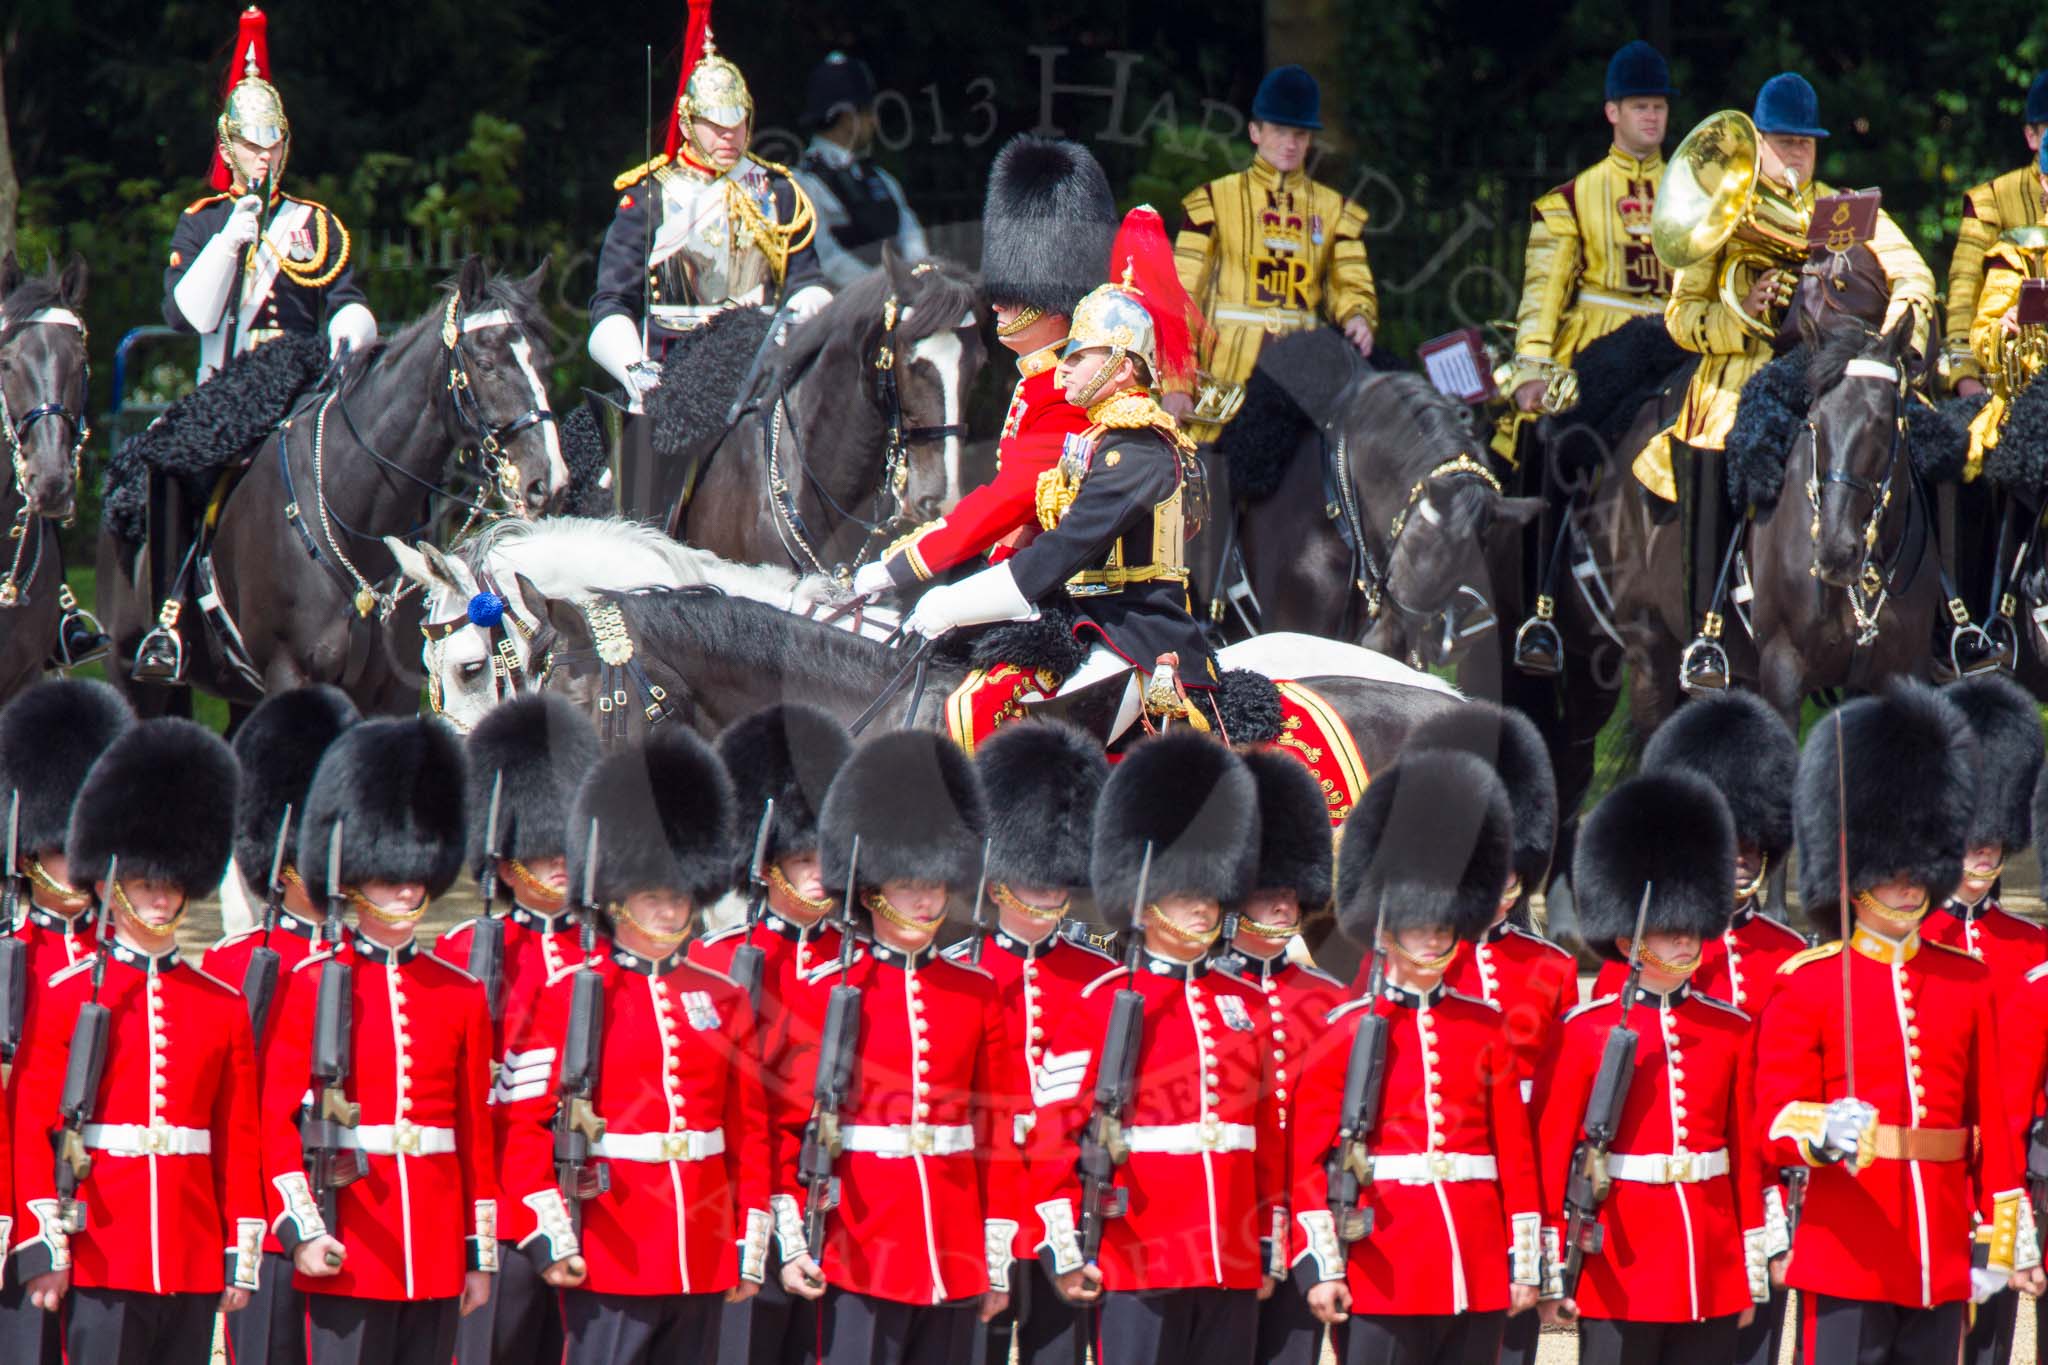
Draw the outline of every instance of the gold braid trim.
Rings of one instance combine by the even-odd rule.
[[[910,916],[897,909],[880,890],[876,889],[863,893],[860,901],[872,913],[880,916],[908,934],[919,935],[927,939],[933,938],[944,922],[943,918],[928,924]]]
[[[351,240],[344,224],[324,206],[309,200],[299,200],[313,209],[314,225],[315,260],[311,265],[301,266],[290,260],[287,254],[265,233],[262,239],[278,263],[279,272],[299,286],[310,289],[320,289],[331,283],[348,263],[351,251]],[[328,264],[329,243],[328,224],[330,218],[339,237],[339,252],[328,268],[321,274],[322,266]],[[254,256],[250,257],[253,269]]]
[[[92,903],[92,893],[69,885],[57,879],[48,872],[39,859],[32,857],[26,860],[25,871],[31,883],[40,888],[64,910],[74,914],[85,909]]]
[[[778,286],[784,281],[789,257],[809,246],[815,235],[815,210],[808,196],[784,166],[756,157],[749,153],[748,157],[757,164],[784,177],[793,189],[794,201],[791,221],[786,224],[776,223],[765,215],[751,197],[729,178],[726,182],[726,196],[730,215],[739,227],[747,232],[766,257]]]
[[[1181,453],[1192,453],[1196,448],[1194,441],[1181,431],[1174,417],[1159,405],[1148,391],[1125,391],[1100,402],[1087,410],[1091,425],[1099,430],[1154,429]]]
[[[1030,920],[1045,923],[1056,922],[1064,918],[1071,908],[1071,897],[1065,898],[1055,906],[1042,908],[1031,905],[1018,897],[1008,885],[1000,882],[992,882],[988,888],[990,896],[997,901],[998,905]]]
[[[1185,945],[1205,949],[1211,946],[1219,939],[1221,932],[1220,920],[1217,928],[1204,932],[1190,931],[1173,922],[1156,903],[1148,903],[1145,908],[1146,917],[1165,932],[1167,936]]]
[[[815,899],[806,896],[789,881],[778,863],[771,862],[764,870],[764,878],[773,888],[782,892],[788,899],[806,910],[821,916],[832,909],[837,904],[836,897],[828,893]]]
[[[347,888],[344,893],[347,901],[356,907],[359,915],[366,914],[385,924],[395,926],[415,926],[427,911],[431,899],[423,896],[417,906],[410,911],[396,912],[385,909],[354,888]]]

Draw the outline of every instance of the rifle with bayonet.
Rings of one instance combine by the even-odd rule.
[[[985,837],[971,918],[973,936],[969,952],[970,961],[978,968],[981,964],[987,933],[985,910],[989,863],[992,850],[992,837]]]
[[[764,911],[768,896],[767,853],[772,832],[776,803],[773,797],[765,799],[762,816],[758,826],[749,867],[750,897],[746,912],[744,941],[735,950],[728,969],[730,977],[747,991],[753,1008],[759,1011],[764,965],[764,954],[754,941],[755,929]]]
[[[54,1171],[58,1224],[74,1236],[86,1226],[85,1205],[76,1195],[94,1164],[83,1134],[95,1117],[100,1084],[103,1077],[111,1033],[111,1010],[99,1002],[112,938],[110,912],[119,877],[119,858],[111,858],[106,876],[107,893],[100,897],[96,942],[90,972],[91,995],[76,1015],[59,1106],[60,1125],[50,1138],[56,1158]]]
[[[1365,1010],[1354,1037],[1346,1068],[1337,1144],[1325,1164],[1328,1188],[1327,1202],[1340,1242],[1346,1246],[1370,1236],[1374,1223],[1373,1211],[1365,1205],[1365,1194],[1373,1181],[1372,1137],[1376,1131],[1383,1100],[1390,1019],[1378,1011],[1377,1003],[1384,985],[1386,960],[1383,943],[1385,898],[1382,890],[1376,909]]]
[[[1133,1096],[1137,1062],[1143,1039],[1144,996],[1136,987],[1138,963],[1144,938],[1144,915],[1154,846],[1148,840],[1137,879],[1130,936],[1125,948],[1126,985],[1113,996],[1095,1084],[1093,1107],[1081,1134],[1078,1167],[1081,1185],[1079,1240],[1084,1264],[1098,1260],[1107,1220],[1126,1214],[1129,1193],[1115,1184],[1115,1170],[1127,1161],[1130,1153],[1123,1134],[1123,1115]]]
[[[20,1042],[25,1018],[25,1006],[29,987],[26,943],[15,934],[16,917],[27,888],[19,867],[20,858],[19,841],[20,793],[18,787],[11,793],[4,859],[4,878],[0,878],[0,1058],[11,1059]]]
[[[288,803],[282,815],[275,841],[266,892],[261,938],[250,954],[245,970],[242,988],[252,1027],[252,1037],[260,1041],[281,969],[281,956],[270,944],[285,895],[284,868],[294,809]]]
[[[322,963],[317,987],[310,1067],[312,1105],[302,1114],[300,1125],[303,1158],[311,1193],[329,1235],[339,1239],[336,1192],[367,1174],[367,1161],[352,1133],[360,1119],[360,1105],[346,1097],[353,1061],[352,1010],[352,969],[341,954],[346,895],[341,878],[345,821],[338,817],[331,828],[326,863],[326,933],[331,955]],[[330,1250],[328,1264],[339,1266],[341,1257]]]
[[[862,992],[849,978],[855,951],[855,929],[851,909],[857,895],[859,838],[856,834],[850,850],[845,894],[841,909],[840,973],[829,995],[814,1081],[814,1112],[805,1129],[799,1159],[799,1177],[805,1189],[805,1241],[810,1258],[821,1266],[827,1214],[839,1204],[841,1183],[833,1170],[842,1147],[841,1112],[850,1094],[857,1057],[861,1020]]]
[[[494,1026],[502,1020],[505,937],[504,921],[494,912],[498,887],[497,865],[504,852],[500,819],[503,774],[501,769],[494,777],[487,817],[483,863],[478,878],[483,907],[472,928],[467,970],[484,988],[489,1015]]]
[[[1605,1235],[1597,1220],[1601,1208],[1612,1189],[1607,1157],[1617,1134],[1633,1076],[1639,1035],[1628,1025],[1642,969],[1642,940],[1654,886],[1646,883],[1639,906],[1618,1022],[1609,1031],[1581,1125],[1581,1137],[1574,1151],[1564,1193],[1566,1223],[1563,1241],[1563,1298],[1574,1298],[1586,1253],[1602,1251]]]
[[[594,1096],[600,1080],[604,1025],[604,978],[596,968],[596,872],[600,851],[598,818],[592,817],[587,834],[581,892],[576,908],[581,918],[582,964],[572,977],[570,1013],[557,1085],[558,1104],[553,1126],[553,1154],[557,1183],[573,1226],[581,1237],[581,1204],[609,1190],[609,1168],[594,1161],[593,1148],[605,1135],[606,1123],[595,1111]]]

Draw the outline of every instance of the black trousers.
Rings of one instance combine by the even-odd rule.
[[[1110,1292],[1103,1296],[1097,1315],[1095,1359],[1098,1365],[1241,1365],[1251,1359],[1258,1337],[1258,1301],[1253,1290],[1199,1289]]]
[[[1291,1274],[1279,1282],[1272,1296],[1258,1305],[1257,1343],[1254,1359],[1257,1365],[1321,1365],[1326,1326],[1315,1318],[1308,1305],[1306,1295],[1312,1286],[1304,1266],[1301,1274]]]
[[[309,1365],[447,1365],[453,1355],[459,1312],[458,1297],[410,1301],[377,1300],[330,1294],[306,1293]]]
[[[968,1365],[1008,1365],[1014,1340],[1019,1365],[1084,1365],[1088,1341],[1089,1315],[1066,1301],[1056,1289],[1039,1261],[1013,1262],[1011,1269],[1011,1307],[976,1332]]]
[[[1532,1311],[1505,1318],[1499,1360],[1502,1365],[1534,1365],[1540,1332],[1540,1316]]]
[[[1660,1323],[1584,1318],[1578,1324],[1578,1365],[1727,1365],[1735,1353],[1737,1315],[1725,1315],[1700,1322]]]
[[[1806,1361],[1811,1365],[1919,1365],[1956,1360],[1964,1332],[1965,1304],[1957,1301],[1922,1310],[1898,1305],[1802,1293],[1801,1328]]]
[[[65,1342],[66,1357],[79,1365],[210,1365],[218,1293],[153,1294],[148,1292],[74,1287],[67,1296]]]
[[[1450,1315],[1354,1315],[1347,1325],[1345,1352],[1340,1365],[1495,1365],[1507,1316],[1504,1311]]]
[[[1966,1337],[1962,1365],[2006,1365],[2011,1360],[2020,1295],[2009,1288],[2000,1291],[1978,1307]]]
[[[662,1295],[616,1295],[573,1289],[561,1295],[566,1352],[557,1358],[565,1365],[700,1365],[716,1358],[724,1297],[721,1293]]]
[[[63,1358],[63,1338],[59,1315],[41,1310],[28,1301],[25,1286],[15,1277],[13,1261],[9,1260],[6,1265],[4,1282],[0,1282],[0,1361],[25,1365],[61,1365]]]
[[[294,1285],[291,1258],[267,1250],[262,1256],[259,1285],[244,1308],[225,1317],[230,1365],[302,1365],[306,1358],[303,1296]]]
[[[771,1239],[764,1281],[758,1293],[745,1302],[722,1305],[716,1365],[815,1365],[820,1330],[821,1304],[790,1295],[780,1282],[780,1255]]]
[[[969,1355],[978,1321],[979,1296],[935,1305],[913,1305],[856,1294],[835,1288],[828,1291],[823,1303],[818,1357],[826,1365],[956,1365]]]
[[[562,1358],[563,1338],[559,1291],[545,1282],[530,1257],[519,1251],[515,1243],[499,1241],[499,1271],[492,1279],[491,1297],[484,1306],[458,1321],[455,1354],[456,1365],[558,1365]]]
[[[1782,1287],[1773,1289],[1770,1300],[1757,1308],[1756,1314],[1750,1326],[1737,1330],[1734,1365],[1778,1365],[1781,1343],[1786,1322],[1788,1291]],[[1796,1342],[1794,1358],[1799,1359]]]

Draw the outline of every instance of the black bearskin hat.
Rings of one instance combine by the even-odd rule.
[[[854,839],[859,837],[858,887],[873,888],[891,881],[943,883],[954,889],[971,889],[978,875],[987,815],[982,787],[972,762],[948,738],[935,732],[902,730],[879,734],[857,746],[828,788],[820,813],[822,871],[827,889],[836,895],[845,891]]]
[[[1851,700],[1813,726],[1801,754],[1796,777],[1794,815],[1802,907],[1811,928],[1826,940],[1840,937],[1837,782],[1846,793],[1847,874],[1851,895],[1899,876],[1924,887],[1934,905],[1948,898],[1958,882],[1976,798],[1972,788],[1975,741],[1959,710],[1929,685],[1902,679],[1889,683],[1883,693]],[[1845,760],[1838,778],[1836,737],[1839,724]]]
[[[1338,922],[1350,939],[1369,947],[1382,902],[1386,931],[1447,924],[1461,940],[1476,941],[1490,927],[1512,873],[1512,816],[1506,788],[1492,766],[1467,752],[1425,750],[1406,754],[1374,779],[1345,821],[1339,843]]]
[[[352,699],[335,687],[314,684],[273,694],[260,703],[236,731],[231,746],[240,765],[241,777],[234,813],[234,859],[248,884],[263,892],[287,806],[292,810],[295,827],[305,813],[308,792],[321,759],[333,740],[362,719]],[[289,841],[284,850],[288,864],[296,850]]]
[[[120,876],[174,883],[188,896],[207,895],[219,885],[231,852],[238,769],[231,750],[215,733],[185,719],[163,718],[132,726],[116,739],[94,763],[72,809],[66,849],[71,884],[82,887],[107,875],[111,861],[118,859]]]
[[[40,850],[66,847],[72,805],[96,759],[135,721],[128,703],[108,684],[80,679],[55,679],[37,683],[0,710],[0,839],[4,839],[7,804],[18,791],[20,802],[18,843],[24,858]]]
[[[852,752],[852,742],[844,726],[828,713],[807,705],[783,702],[763,708],[733,722],[719,736],[715,744],[735,787],[741,859],[751,859],[752,844],[767,799],[775,800],[775,815],[765,856],[772,862],[787,855],[819,848],[819,809],[834,777]]]
[[[1653,732],[1643,751],[1641,770],[1694,772],[1711,784],[1727,804],[1738,842],[1758,847],[1769,860],[1780,863],[1792,845],[1792,792],[1798,761],[1798,741],[1777,712],[1754,691],[1728,690],[1687,702]]]
[[[1256,783],[1261,832],[1254,889],[1291,889],[1298,899],[1303,922],[1330,913],[1335,853],[1327,799],[1318,780],[1304,765],[1282,749],[1249,749],[1242,756]]]
[[[1014,137],[999,150],[990,173],[984,212],[982,267],[986,296],[994,302],[1070,316],[1082,297],[1108,279],[1112,243],[1121,219],[1106,174],[1091,152],[1076,142],[1054,140],[1026,133]]]
[[[594,899],[601,906],[617,903],[637,891],[666,890],[687,893],[701,910],[732,886],[736,804],[730,779],[715,752],[693,733],[669,726],[637,747],[606,755],[586,772],[570,810],[568,865],[572,897],[581,897],[585,883],[590,823],[594,817],[599,826]]]
[[[1548,873],[1558,829],[1558,794],[1551,758],[1534,723],[1522,712],[1476,698],[1456,708],[1441,711],[1418,724],[1403,742],[1402,753],[1433,749],[1472,753],[1493,767],[1507,789],[1513,818],[1513,862],[1526,894],[1541,890]]]
[[[1736,842],[1733,819],[1717,788],[1705,777],[1677,766],[1668,771],[1641,773],[1613,788],[1582,822],[1573,862],[1573,886],[1581,936],[1586,946],[1607,959],[1619,959],[1615,939],[1632,936],[1645,885],[1652,886],[1645,931],[1694,934],[1705,940],[1725,930],[1733,908]]]
[[[1241,758],[1222,743],[1187,729],[1140,742],[1112,771],[1097,804],[1091,858],[1091,882],[1099,913],[1113,926],[1129,924],[1147,843],[1153,847],[1147,894],[1148,903],[1173,893],[1214,900],[1226,909],[1235,907],[1254,889],[1261,835],[1257,782]]]
[[[979,747],[975,760],[984,792],[991,794],[988,833],[991,839],[988,875],[992,883],[1033,888],[1083,890],[1089,887],[1090,855],[1096,804],[1110,771],[1099,740],[1072,725],[1048,720],[1029,720],[1005,725]]]
[[[1966,847],[1997,845],[2012,852],[2032,843],[2031,802],[2035,779],[2043,764],[2044,749],[2039,708],[2031,696],[2007,676],[1991,673],[1967,678],[1946,689],[1943,695],[1961,712],[1977,742],[1974,776],[1975,805]]]
[[[568,811],[585,773],[601,756],[597,733],[585,712],[558,694],[545,693],[512,699],[493,708],[479,721],[467,740],[467,861],[481,875],[488,845],[491,798],[495,781],[502,774],[498,834],[501,856],[524,860],[566,855],[569,845]]]
[[[429,898],[445,894],[461,871],[466,839],[464,754],[459,737],[438,719],[387,719],[365,720],[336,737],[319,763],[299,825],[296,864],[309,897],[317,907],[328,897],[328,849],[335,821],[344,820],[340,876],[344,888],[358,888],[367,881],[425,884]]]

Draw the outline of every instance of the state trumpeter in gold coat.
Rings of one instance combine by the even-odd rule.
[[[1982,300],[2001,235],[2011,228],[2048,224],[2048,203],[2044,201],[2039,171],[2031,164],[2006,172],[1965,192],[1962,215],[1947,278],[1945,348],[1950,383],[1972,378],[1982,382],[1989,367],[1976,343],[1974,322],[1982,316]]]
[[[1613,146],[1602,160],[1533,202],[1530,234],[1525,254],[1525,281],[1517,316],[1515,385],[1540,377],[1545,362],[1566,366],[1589,344],[1638,316],[1662,314],[1671,288],[1671,273],[1658,261],[1650,241],[1650,219],[1665,162],[1659,151],[1641,159]]]

